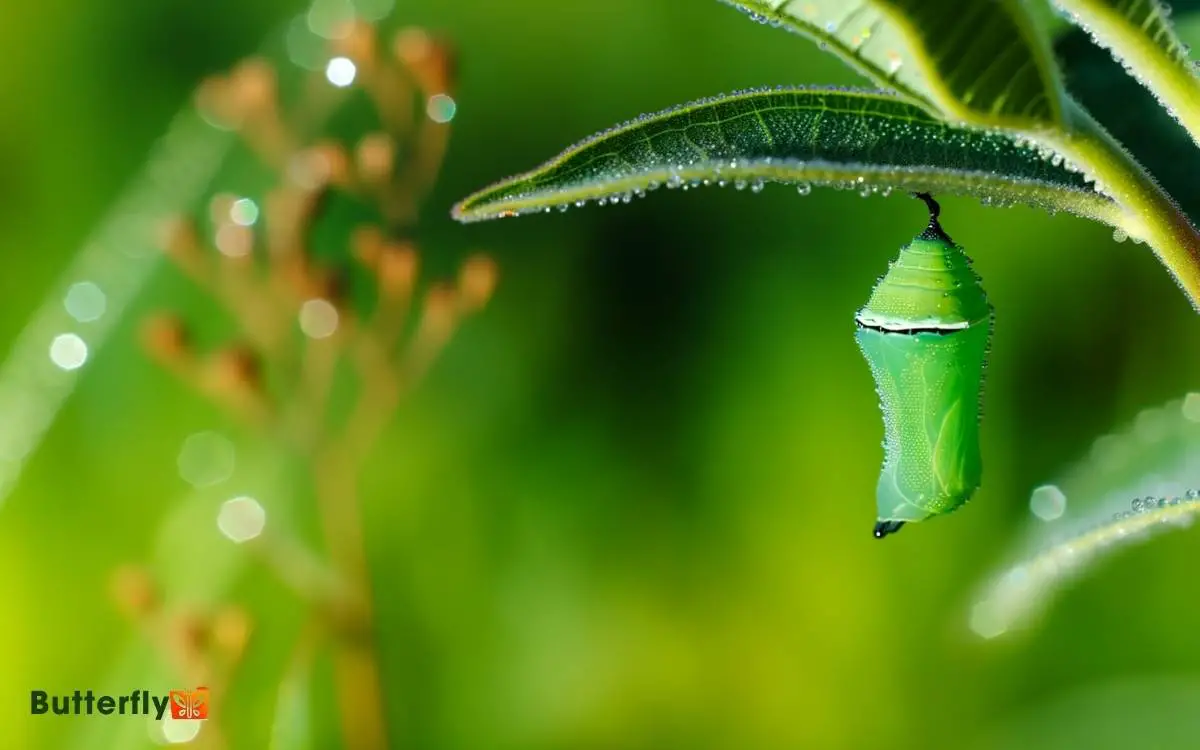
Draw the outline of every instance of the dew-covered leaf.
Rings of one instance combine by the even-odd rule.
[[[970,626],[978,635],[988,638],[999,636],[1024,623],[1044,608],[1052,596],[1064,585],[1075,579],[1103,555],[1166,530],[1189,527],[1200,513],[1200,494],[1193,490],[1183,496],[1138,498],[1132,501],[1128,510],[1115,513],[1109,520],[1060,540],[1010,565],[989,584],[973,606],[970,615]]]
[[[1159,0],[1053,0],[1054,5],[1074,23],[1094,35],[1098,43],[1124,57],[1122,50],[1130,50],[1135,46],[1145,47],[1144,54],[1154,51],[1168,61],[1181,66],[1187,65],[1189,57],[1188,49],[1176,33],[1170,21],[1171,10]]]
[[[1117,138],[1179,204],[1194,222],[1200,222],[1200,182],[1194,178],[1200,171],[1200,153],[1186,131],[1160,104],[1152,93],[1126,72],[1108,50],[1098,47],[1084,30],[1074,26],[1055,40],[1054,49],[1062,67],[1069,91],[1113,136]],[[1200,25],[1186,24],[1180,28],[1185,40],[1200,38]],[[1192,4],[1200,11],[1200,1]]]
[[[1019,128],[1060,124],[1063,112],[1062,89],[1047,46],[1019,0],[721,0],[748,13],[755,20],[800,33],[836,55],[883,87],[895,90],[900,96],[953,119],[983,125]]]
[[[971,194],[996,204],[1021,203],[1065,210],[1113,224],[1118,208],[1058,160],[1002,134],[947,124],[915,106],[884,92],[829,89],[781,88],[737,93],[690,104],[644,117],[588,139],[538,168],[472,195],[453,209],[457,220],[469,222],[587,204],[627,202],[661,186],[685,188],[712,184],[759,190],[767,181],[794,184],[805,194],[813,185],[829,185],[869,192],[894,190]]]
[[[1170,10],[1159,0],[1054,0],[1055,6],[1095,40],[1097,44],[1110,51],[1137,80],[1152,92],[1162,106],[1183,125],[1195,143],[1200,144],[1200,80],[1189,58],[1189,50],[1169,21]]]
[[[918,67],[911,42],[899,25],[891,22],[882,10],[865,1],[825,0],[803,3],[781,3],[777,0],[721,0],[726,3],[747,13],[753,20],[797,33],[817,42],[823,50],[830,51],[878,85],[894,91],[911,102],[935,111],[934,97]]]
[[[1048,605],[1056,592],[1108,553],[1160,531],[1189,524],[1200,511],[1197,493],[1192,488],[1200,487],[1200,392],[1142,412],[1125,429],[1097,438],[1087,456],[1064,472],[1055,483],[1034,489],[1030,499],[1031,520],[1015,542],[1006,562],[988,579],[971,612],[971,628],[990,638],[1025,624]]]

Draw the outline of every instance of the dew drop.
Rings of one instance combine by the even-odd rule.
[[[1127,233],[1123,230],[1118,228],[1113,230],[1112,237],[1115,242],[1120,243],[1124,243],[1128,238]]]
[[[797,187],[797,192],[802,196],[806,196],[812,193],[812,185],[808,183],[800,183]]]

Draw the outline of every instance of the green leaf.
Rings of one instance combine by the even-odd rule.
[[[1119,140],[1177,201],[1193,222],[1200,222],[1200,182],[1194,178],[1200,171],[1200,150],[1196,149],[1187,133],[1156,100],[1153,94],[1129,74],[1110,52],[1094,44],[1086,31],[1074,26],[1055,41],[1054,51],[1061,63],[1069,91],[1113,136]],[[1185,40],[1197,36],[1184,34]]]
[[[753,20],[792,31],[817,42],[822,49],[832,52],[845,62],[880,86],[895,91],[899,96],[933,111],[937,109],[933,95],[919,69],[909,40],[898,26],[890,21],[882,11],[867,2],[847,2],[843,0],[820,0],[816,2],[779,4],[778,0],[720,0],[747,13]]]
[[[1093,38],[1101,46],[1111,51],[1122,63],[1188,131],[1193,141],[1200,144],[1200,81],[1188,57],[1189,51],[1170,24],[1168,8],[1157,0],[1054,0],[1055,5]]]
[[[902,97],[954,120],[995,127],[1026,128],[1061,124],[1063,116],[1062,88],[1046,44],[1019,0],[721,0],[750,14],[755,20],[789,29],[818,42],[882,87],[893,89]]]
[[[1101,35],[1108,31],[1126,36],[1130,42],[1145,45],[1148,50],[1152,48],[1165,58],[1177,64],[1187,65],[1189,50],[1178,37],[1169,20],[1170,11],[1166,5],[1158,0],[1054,0],[1054,4],[1076,24],[1086,29],[1091,28],[1102,46],[1111,47]]]
[[[1114,224],[1119,210],[1108,197],[1094,191],[1079,174],[1006,135],[951,125],[888,93],[832,89],[781,88],[737,93],[705,100],[638,119],[585,141],[531,172],[513,177],[468,198],[453,209],[457,220],[470,222],[599,202],[627,202],[660,186],[687,187],[713,184],[760,188],[767,181],[797,184],[804,193],[812,183],[872,192],[896,190],[970,194],[1001,204],[1023,203],[1068,211]]]

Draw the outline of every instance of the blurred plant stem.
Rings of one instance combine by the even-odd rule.
[[[143,341],[154,358],[266,438],[304,461],[314,493],[327,559],[321,559],[283,529],[232,517],[217,524],[235,542],[242,542],[326,623],[318,631],[331,647],[343,745],[350,750],[383,750],[389,743],[358,477],[400,404],[422,378],[464,318],[485,306],[494,289],[498,269],[488,257],[476,254],[464,263],[458,282],[418,290],[418,247],[408,238],[422,199],[439,171],[448,140],[453,67],[448,48],[420,29],[402,30],[382,55],[373,27],[357,23],[335,43],[332,52],[354,61],[355,84],[367,93],[386,131],[367,133],[352,145],[323,139],[308,147],[297,123],[327,119],[312,115],[313,106],[333,107],[329,83],[312,74],[299,115],[284,117],[273,66],[255,58],[201,85],[198,102],[210,119],[237,130],[254,153],[280,176],[278,186],[261,199],[218,193],[209,203],[210,236],[194,218],[175,219],[163,241],[176,265],[230,314],[239,332],[229,344],[201,353],[187,325],[173,314],[158,315],[147,322]],[[346,224],[341,247],[324,247],[331,205],[341,201],[369,207],[378,220]],[[348,271],[352,261],[368,273],[372,310],[364,313]],[[355,380],[351,397],[334,387],[343,369]],[[214,723],[204,734],[213,748],[224,744]]]

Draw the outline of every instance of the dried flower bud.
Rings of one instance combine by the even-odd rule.
[[[272,107],[276,101],[277,88],[276,71],[270,62],[261,57],[251,57],[240,62],[233,70],[230,77],[230,90],[236,111],[245,114],[255,114]]]
[[[232,658],[238,658],[244,650],[250,636],[252,626],[249,615],[243,608],[231,605],[222,609],[214,616],[212,624],[212,638],[214,645]]]
[[[405,298],[411,294],[416,282],[418,267],[418,255],[414,246],[408,242],[387,242],[383,246],[378,266],[378,279],[381,293],[391,299]]]
[[[372,133],[365,136],[359,141],[356,152],[356,157],[358,173],[362,181],[369,184],[383,184],[389,181],[393,171],[395,155],[395,146],[390,136],[385,133]]]
[[[210,383],[215,392],[229,394],[257,393],[262,387],[262,366],[258,355],[246,345],[234,345],[215,353],[209,363]]]
[[[303,188],[289,188],[276,189],[268,193],[265,200],[266,232],[266,250],[272,260],[299,255],[304,249],[304,230],[315,206],[315,194]]]
[[[111,588],[113,597],[124,614],[131,619],[138,620],[152,613],[158,607],[158,591],[153,579],[144,567],[136,565],[124,565],[116,570],[112,578]]]
[[[226,129],[235,129],[241,126],[241,119],[234,110],[229,81],[225,76],[211,76],[203,81],[196,90],[195,97],[195,105],[206,119],[217,126]]]
[[[175,217],[164,222],[160,232],[160,244],[169,256],[183,262],[195,260],[201,253],[200,249],[201,245],[198,230],[194,222],[186,217]]]
[[[254,233],[252,228],[231,223],[219,227],[215,236],[215,244],[219,252],[227,258],[240,259],[247,258],[252,255],[254,247]]]
[[[342,27],[334,34],[335,40],[332,44],[332,48],[335,53],[348,57],[361,67],[372,69],[377,62],[378,48],[375,30],[370,24],[360,21],[353,21],[348,23],[348,28]]]
[[[294,298],[301,301],[316,298],[322,298],[337,303],[344,298],[345,285],[341,277],[329,269],[314,265],[309,259],[296,259],[301,261],[289,264],[282,270],[290,286]]]
[[[355,258],[363,265],[369,269],[374,270],[378,268],[383,253],[384,241],[384,236],[381,229],[374,225],[363,225],[358,227],[352,232],[351,245]]]
[[[424,343],[439,346],[449,338],[454,329],[459,300],[456,290],[447,284],[440,283],[431,287],[426,295],[418,335]]]
[[[211,221],[214,226],[219,226],[230,222],[231,213],[233,206],[238,197],[230,193],[217,193],[209,200],[209,216]]]
[[[498,268],[494,260],[486,255],[479,254],[470,257],[461,267],[458,284],[459,297],[465,311],[474,311],[480,309],[487,304],[494,292],[498,279]]]
[[[435,39],[423,29],[410,27],[399,31],[393,41],[393,53],[397,60],[401,62],[413,77],[420,89],[427,95],[447,93],[453,90],[456,76],[454,56],[446,43]]]
[[[185,358],[190,352],[190,338],[185,323],[177,316],[169,314],[159,314],[146,320],[142,327],[142,341],[145,348],[154,358],[164,362],[177,362]]]
[[[350,186],[352,181],[352,170],[350,158],[343,146],[335,142],[325,141],[315,146],[306,153],[309,160],[307,167],[310,183],[319,186],[331,185],[341,188],[346,188]]]
[[[202,657],[209,645],[211,633],[210,624],[202,615],[191,612],[176,613],[169,624],[168,636],[170,644],[187,660],[194,660]]]

